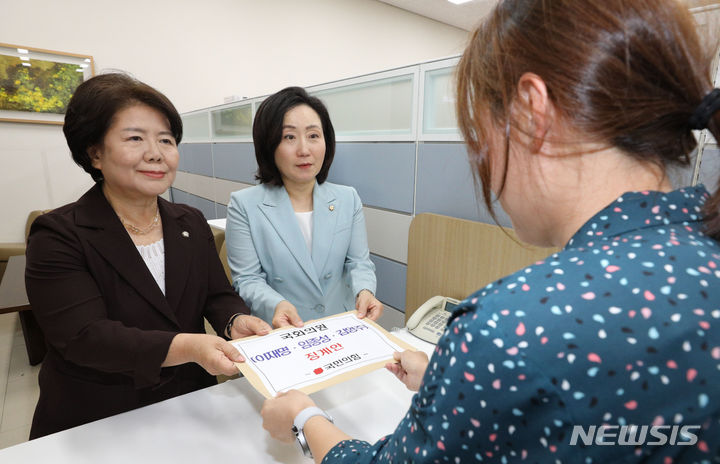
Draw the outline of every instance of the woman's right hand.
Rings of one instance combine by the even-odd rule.
[[[246,361],[239,351],[231,344],[218,336],[205,334],[180,333],[173,338],[166,358],[161,367],[168,367],[193,362],[197,363],[211,375],[224,375],[231,376],[239,373],[235,363]]]
[[[393,373],[400,381],[404,383],[409,390],[414,391],[418,391],[428,364],[429,360],[426,354],[421,351],[404,351],[402,352],[394,352],[393,356],[397,363],[388,363],[385,365],[386,369]]]
[[[273,327],[277,328],[294,326],[295,327],[301,327],[305,324],[300,317],[295,306],[287,300],[283,300],[276,306],[272,320]]]

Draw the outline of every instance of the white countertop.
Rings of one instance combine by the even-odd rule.
[[[211,226],[220,229],[225,230],[226,228],[226,218],[222,218],[220,219],[215,219],[207,220],[207,223]]]
[[[0,450],[0,463],[15,464],[49,462],[56,464],[117,464],[161,463],[188,464],[229,462],[246,463],[309,463],[296,444],[285,444],[272,439],[262,427],[262,419],[259,412],[265,399],[252,388],[243,377],[195,392],[8,448]],[[339,427],[351,436],[373,442],[393,431],[408,409],[413,394],[386,369],[380,369],[310,395],[317,404],[331,414]],[[393,334],[430,354],[434,347],[403,330]]]

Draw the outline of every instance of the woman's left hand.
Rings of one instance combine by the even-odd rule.
[[[278,393],[277,397],[266,400],[261,411],[263,419],[263,428],[267,430],[273,438],[285,442],[291,442],[295,439],[292,429],[293,423],[297,415],[305,408],[315,406],[315,404],[309,396],[297,390],[289,390],[291,391]]]
[[[243,315],[235,318],[230,333],[232,339],[236,339],[254,335],[267,335],[271,330],[271,326],[258,317],[247,315]]]
[[[363,290],[358,293],[356,300],[356,308],[358,312],[358,318],[362,319],[367,316],[370,319],[374,321],[378,319],[383,314],[383,304],[378,300],[375,297],[369,290]]]

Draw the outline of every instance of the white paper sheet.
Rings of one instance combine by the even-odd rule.
[[[291,328],[274,331],[268,335],[250,339],[240,339],[232,342],[245,358],[247,366],[257,373],[263,384],[273,397],[279,392],[306,387],[329,379],[355,369],[385,360],[391,360],[394,351],[400,351],[404,349],[387,338],[380,330],[364,319],[359,319],[354,312],[307,323],[301,328]]]

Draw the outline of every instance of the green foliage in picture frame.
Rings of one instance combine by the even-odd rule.
[[[64,114],[67,105],[75,89],[84,79],[82,73],[77,72],[78,65],[39,60],[32,60],[32,67],[24,66],[20,58],[6,55],[0,55],[0,109],[4,110]]]
[[[67,106],[77,86],[94,74],[94,64],[91,56],[67,53],[0,43],[0,121],[54,124],[62,124]]]

